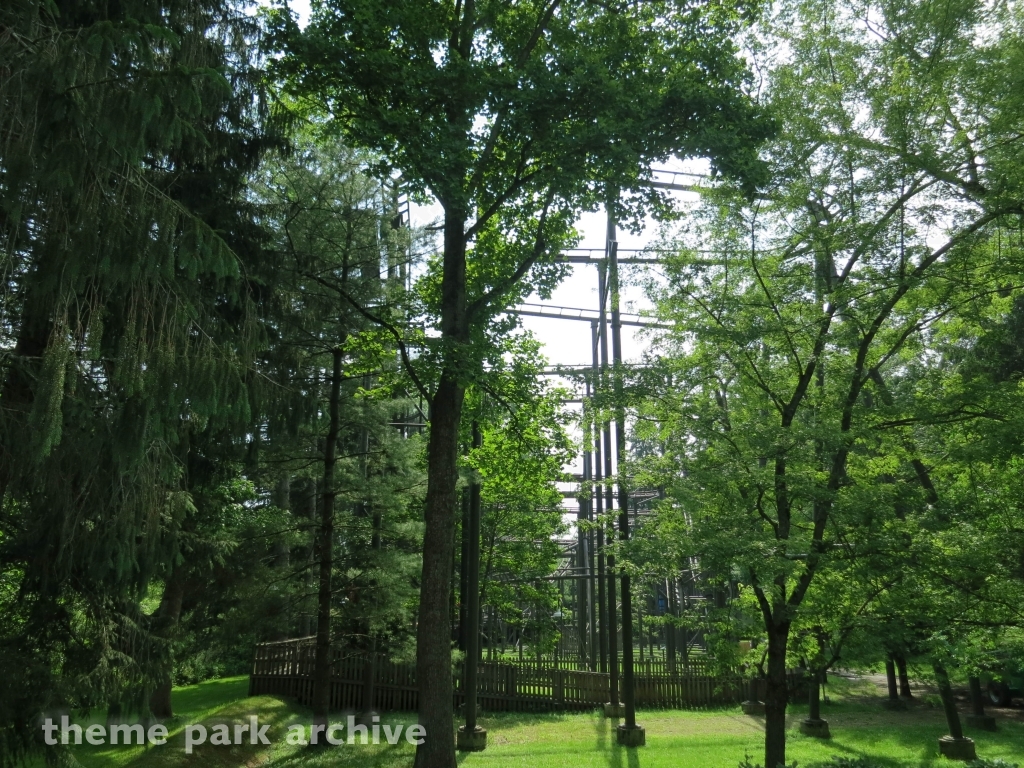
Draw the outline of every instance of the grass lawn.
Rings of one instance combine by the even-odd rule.
[[[736,707],[702,711],[656,710],[639,712],[638,721],[646,728],[648,747],[627,750],[616,745],[613,724],[595,713],[540,715],[503,713],[483,716],[480,723],[489,730],[486,752],[459,755],[459,765],[469,768],[735,768],[747,753],[755,764],[762,759],[763,718],[745,716]],[[232,678],[179,689],[174,691],[175,720],[168,723],[170,738],[166,745],[151,747],[82,746],[73,748],[73,755],[83,768],[170,768],[174,766],[243,766],[247,768],[302,768],[364,766],[378,768],[409,768],[414,748],[403,737],[398,745],[347,745],[318,751],[285,743],[288,724],[310,722],[309,710],[270,696],[246,698],[247,678]],[[806,707],[791,707],[788,758],[808,768],[835,755],[871,757],[883,766],[919,768],[956,765],[937,756],[937,738],[947,732],[937,699],[927,697],[904,713],[884,711],[876,687],[867,681],[832,678],[822,715],[830,722],[833,738],[825,742],[800,735],[796,729]],[[269,723],[270,746],[196,746],[191,756],[184,752],[185,723],[245,723],[250,715],[257,715],[261,725]],[[1024,763],[1024,711],[994,710],[1000,725],[998,733],[968,732],[976,742],[979,756]],[[414,723],[414,714],[385,715],[381,720],[392,725]]]

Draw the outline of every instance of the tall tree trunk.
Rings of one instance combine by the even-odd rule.
[[[449,595],[457,497],[459,430],[465,393],[464,377],[470,361],[463,359],[469,344],[469,324],[466,293],[466,245],[465,224],[467,210],[449,203],[445,208],[444,241],[441,292],[441,338],[446,345],[444,367],[431,402],[427,463],[428,477],[425,505],[425,525],[417,634],[417,681],[419,692],[419,722],[426,730],[424,742],[417,747],[414,768],[455,768],[453,688],[451,657],[451,620]],[[465,172],[453,167],[454,178],[462,178]]]
[[[289,598],[286,596],[280,599],[278,608],[281,614],[277,617],[278,625],[272,639],[278,641],[287,640],[292,630],[292,621]],[[279,534],[274,542],[273,551],[273,565],[276,570],[286,573],[290,567],[290,548],[286,534]],[[288,514],[287,518],[290,522],[290,477],[289,473],[284,473],[279,479],[274,492],[274,505]]]
[[[176,631],[181,613],[185,589],[185,566],[179,563],[172,570],[167,582],[157,610],[154,631],[164,642],[170,643]],[[174,717],[171,698],[172,688],[173,654],[168,650],[156,686],[150,696],[149,705],[151,714],[156,718],[163,719]]]
[[[295,514],[303,520],[303,527],[309,536],[308,546],[304,547],[305,568],[303,574],[303,594],[298,632],[299,637],[309,637],[313,632],[312,615],[308,599],[312,592],[313,574],[317,554],[316,549],[316,528],[317,510],[319,494],[317,486],[317,481],[311,478],[306,478],[302,484],[298,500],[299,506]]]
[[[335,498],[337,494],[334,483],[334,478],[340,429],[340,397],[342,350],[339,346],[332,351],[333,362],[329,408],[329,426],[324,445],[324,465],[320,527],[318,539],[319,581],[317,613],[316,651],[314,666],[313,715],[314,725],[326,725],[330,706],[331,678],[331,640],[330,627],[332,596],[332,578]],[[327,742],[323,739],[318,739],[318,744]]]
[[[906,657],[902,654],[896,654],[894,658],[897,669],[900,688],[900,697],[908,699],[913,699],[908,674]]]
[[[449,583],[451,568],[458,477],[457,462],[460,420],[465,390],[452,374],[445,373],[442,377],[432,403],[428,452],[428,484],[425,508],[425,526],[417,641],[417,680],[419,691],[419,722],[426,730],[425,741],[417,748],[415,768],[454,768],[456,763],[453,735],[453,687],[451,661]]]
[[[765,702],[766,720],[765,745],[765,768],[775,768],[785,765],[786,755],[786,712],[788,701],[788,692],[786,672],[786,655],[790,626],[788,622],[771,624],[768,629],[767,669]]]
[[[363,709],[362,714],[365,721],[370,722],[374,713],[377,649],[377,638],[372,621],[368,620],[366,628],[367,646],[366,660],[364,664],[363,675]],[[380,553],[382,546],[382,514],[378,506],[372,510],[371,519],[371,538],[370,547],[376,563],[379,563]],[[363,431],[363,442],[364,458],[369,452],[369,432]],[[379,585],[374,584],[372,588],[379,589]],[[364,477],[366,472],[364,465]],[[374,596],[375,603],[377,598]]]
[[[940,664],[933,662],[933,668],[950,736],[959,739],[963,739],[963,731],[947,672],[945,668]]]
[[[889,701],[894,701],[898,700],[899,693],[897,687],[896,668],[892,653],[887,658],[885,664],[888,694]]]

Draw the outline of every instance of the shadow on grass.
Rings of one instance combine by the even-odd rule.
[[[487,727],[503,728],[507,729],[540,723],[553,723],[563,721],[567,718],[581,713],[553,712],[479,712],[478,719]],[[464,718],[457,714],[455,718],[456,724],[464,723]]]
[[[411,764],[415,755],[412,746],[399,744],[366,746],[357,745],[331,746],[321,748],[313,747],[297,747],[287,754],[273,757],[268,761],[261,764],[261,768],[310,768],[314,766],[355,766],[371,768],[405,768]]]
[[[594,714],[594,728],[596,739],[595,748],[599,754],[603,754],[610,768],[623,768],[623,757],[625,757],[627,768],[640,768],[641,763],[637,748],[620,746],[617,742],[616,729],[619,721],[607,718],[598,712]]]
[[[938,739],[948,733],[941,712],[935,712],[934,722],[912,722],[898,713],[886,713],[886,722],[874,723],[868,722],[854,726],[840,726],[833,729],[834,737],[822,745],[828,752],[848,757],[866,757],[887,768],[905,768],[908,753],[920,764],[946,763],[939,758]],[[965,735],[974,739],[978,756],[982,758],[1003,758],[1018,762],[1024,753],[1024,725],[1012,722],[1003,722],[996,733],[965,728]],[[801,740],[807,743],[804,738],[791,733],[791,743]],[[893,756],[898,751],[903,757]]]

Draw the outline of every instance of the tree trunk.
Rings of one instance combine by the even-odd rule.
[[[286,640],[289,636],[292,629],[292,621],[290,607],[290,601],[286,596],[279,600],[279,608],[280,614],[276,617],[278,624],[276,629],[272,636],[272,640],[279,641]],[[286,534],[279,534],[273,544],[273,564],[275,569],[286,574],[290,567],[290,550]],[[285,512],[290,513],[290,478],[289,473],[285,473],[280,477],[274,492],[274,505]],[[291,515],[286,517],[290,521]]]
[[[303,521],[303,527],[309,534],[309,544],[304,549],[305,567],[303,575],[303,593],[298,631],[299,637],[308,637],[313,633],[312,620],[312,614],[307,596],[312,594],[312,577],[316,556],[316,525],[318,492],[316,479],[306,478],[302,483],[297,514]]]
[[[786,712],[788,701],[788,693],[786,671],[786,655],[790,626],[788,622],[781,624],[774,624],[768,628],[768,648],[765,704],[766,718],[765,745],[765,768],[775,768],[785,765],[786,755]]]
[[[444,373],[432,402],[428,451],[428,484],[425,508],[425,526],[417,641],[417,679],[419,691],[419,722],[426,730],[425,741],[417,748],[415,768],[454,768],[456,763],[453,735],[453,687],[451,663],[449,592],[458,477],[457,462],[460,420],[465,390],[450,373]]]
[[[899,695],[897,685],[896,668],[892,654],[886,659],[885,666],[888,692],[888,696],[891,701],[897,700]]]
[[[963,739],[963,731],[946,669],[940,664],[933,662],[933,667],[945,715],[950,736],[957,739]]]
[[[907,662],[905,656],[901,654],[896,654],[894,658],[897,669],[900,689],[900,697],[908,699],[912,699],[913,695],[911,691],[907,668]]]
[[[367,621],[366,631],[367,639],[367,653],[363,673],[363,716],[368,719],[374,714],[375,687],[377,648],[377,637],[371,621]],[[370,547],[374,554],[375,561],[379,562],[380,552],[382,545],[382,514],[379,508],[375,508],[371,515],[372,530]],[[364,431],[363,438],[364,455],[368,455],[369,449],[369,433]]]
[[[318,541],[319,573],[316,644],[313,691],[313,724],[326,726],[330,705],[331,679],[331,642],[330,627],[332,596],[332,563],[334,528],[334,515],[336,492],[334,484],[337,444],[340,431],[340,392],[342,351],[340,347],[333,349],[333,365],[329,406],[329,426],[324,445],[324,466],[321,517]],[[321,738],[317,743],[327,743]]]
[[[457,493],[459,430],[465,391],[464,381],[470,361],[464,358],[470,339],[467,297],[465,207],[450,203],[445,205],[444,242],[441,289],[441,338],[444,343],[444,367],[430,405],[430,429],[427,450],[428,481],[425,502],[425,526],[417,633],[417,679],[419,691],[419,722],[426,730],[424,742],[417,747],[414,768],[455,768],[453,689],[451,658],[449,585],[453,552]],[[452,167],[453,178],[464,178],[464,168]]]
[[[165,642],[171,642],[179,621],[184,597],[185,577],[184,566],[179,564],[173,568],[167,582],[156,614],[155,633]],[[159,719],[173,718],[172,700],[171,702],[173,657],[169,650],[163,668],[160,673],[156,686],[150,696],[149,705],[152,716]]]

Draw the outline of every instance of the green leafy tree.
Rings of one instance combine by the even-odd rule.
[[[561,552],[555,537],[567,530],[563,520],[562,495],[555,483],[564,476],[562,468],[573,456],[567,429],[567,417],[560,404],[566,392],[537,385],[532,369],[516,371],[534,391],[532,398],[519,397],[520,404],[512,413],[494,407],[482,430],[482,446],[469,454],[466,463],[480,474],[482,506],[480,553],[480,605],[494,617],[519,630],[520,636],[550,640],[550,616],[561,607],[554,584],[546,579],[556,570]],[[537,624],[538,612],[547,618],[543,625]]]
[[[452,739],[449,582],[455,521],[459,424],[466,389],[479,374],[489,320],[534,287],[561,273],[550,257],[571,235],[570,225],[578,211],[605,201],[609,187],[636,193],[634,211],[657,196],[641,183],[650,163],[668,156],[711,156],[717,168],[740,176],[754,168],[752,146],[767,128],[740,90],[745,70],[728,39],[739,23],[739,10],[729,6],[696,8],[671,1],[610,7],[600,3],[392,2],[334,0],[314,3],[309,25],[302,31],[284,10],[277,15],[279,45],[284,49],[277,70],[298,96],[319,107],[357,145],[378,150],[413,189],[428,190],[444,209],[443,240],[430,319],[439,334],[429,347],[436,374],[422,393],[430,404],[426,522],[417,651],[420,721],[430,735],[417,751],[417,765],[448,768],[456,763]]]
[[[926,351],[935,325],[1020,275],[1020,264],[983,246],[998,227],[1017,228],[1022,210],[1017,178],[1019,134],[1007,112],[1002,77],[1013,79],[1019,26],[1005,11],[965,2],[938,14],[928,2],[887,2],[865,5],[860,13],[828,3],[783,4],[764,30],[767,98],[782,119],[779,138],[764,149],[775,181],[754,205],[723,197],[709,200],[694,222],[692,244],[668,269],[668,285],[659,295],[662,318],[677,324],[662,344],[672,385],[653,408],[665,423],[665,484],[682,510],[700,562],[720,577],[733,573],[753,592],[767,637],[765,765],[785,764],[786,663],[790,639],[816,577],[833,569],[847,542],[894,513],[895,483],[885,481],[900,460],[892,451],[912,438],[911,423],[887,418],[878,406],[890,381]],[[976,36],[987,25],[1005,23],[1009,34],[989,43]],[[922,482],[915,491],[924,506],[929,491]]]

